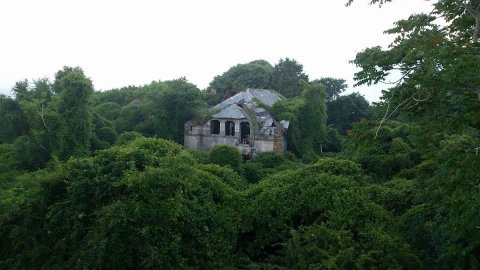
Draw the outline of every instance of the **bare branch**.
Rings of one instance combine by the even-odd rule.
[[[33,102],[35,106],[37,112],[41,118],[44,126],[48,132],[49,131],[50,131],[47,126],[44,118],[44,109],[42,105],[41,110],[41,112],[40,112],[36,103],[37,102]]]
[[[391,100],[389,100],[387,104],[387,108],[385,114],[381,120],[378,127],[377,128],[376,132],[375,133],[374,140],[378,137],[378,133],[384,122],[386,121],[387,117],[391,102]]]
[[[384,116],[381,120],[378,127],[377,128],[374,139],[376,139],[378,136],[379,131],[385,121],[387,121],[400,107],[404,106],[408,109],[412,108],[417,105],[421,102],[424,102],[428,100],[431,95],[429,91],[427,97],[422,99],[416,99],[414,96],[419,93],[417,92],[413,93],[410,97],[407,98],[402,102],[397,105],[394,110],[389,113],[390,105],[392,99],[393,99],[395,92],[394,93],[388,102],[387,109]],[[408,107],[412,102],[416,102],[414,104],[409,107]]]

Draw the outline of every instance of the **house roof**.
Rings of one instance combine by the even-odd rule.
[[[257,99],[262,103],[271,106],[277,101],[284,97],[274,90],[260,89],[253,89],[249,88],[227,99],[213,107],[212,110],[217,110],[218,112],[212,116],[215,118],[234,119],[250,119],[250,118],[244,109],[249,109],[254,113],[258,124],[259,132],[267,135],[270,127],[276,126],[275,118],[266,110],[258,105],[253,99]],[[281,124],[282,129],[286,127]]]
[[[221,118],[240,119],[248,119],[248,117],[244,110],[241,108],[236,104],[231,104],[229,105],[219,112],[213,115],[213,117],[217,118]]]
[[[267,105],[271,106],[277,101],[283,98],[283,96],[277,92],[273,90],[265,89],[257,89],[249,88],[235,95],[214,106],[214,109],[222,109],[227,107],[233,104],[245,104],[252,105],[254,98],[258,99],[261,102]],[[257,106],[248,106],[251,108]]]

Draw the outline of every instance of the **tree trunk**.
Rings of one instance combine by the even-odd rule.
[[[474,43],[478,42],[480,27],[480,5],[479,5],[476,10],[475,21],[475,26],[472,38],[473,43]]]

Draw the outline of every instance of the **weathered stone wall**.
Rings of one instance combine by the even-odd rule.
[[[254,147],[256,153],[267,152],[283,152],[286,148],[286,141],[281,131],[277,128],[272,128],[273,133],[267,132],[270,135],[260,136],[254,136],[252,130],[250,133],[250,138],[251,140],[250,145],[246,144],[241,144],[240,137],[240,123],[243,121],[235,121],[235,136],[225,136],[225,122],[229,120],[221,119],[214,119],[220,121],[220,134],[211,134],[210,121],[201,126],[195,125],[188,123],[185,125],[184,146],[186,149],[190,149],[203,151],[207,151],[217,145],[227,145],[236,146],[242,154],[250,154],[250,148]]]
[[[274,147],[274,141],[269,139],[257,139],[256,137],[254,144],[255,151],[258,153],[265,152],[272,152]]]
[[[208,150],[216,145],[230,145],[235,146],[236,138],[231,136],[211,135],[188,134],[185,134],[184,139],[184,145],[186,149],[191,149],[204,151]]]

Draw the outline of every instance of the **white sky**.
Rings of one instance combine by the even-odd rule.
[[[184,76],[201,89],[206,88],[215,75],[221,74],[234,65],[264,58],[273,65],[281,58],[294,58],[304,66],[304,71],[313,79],[330,76],[345,79],[352,86],[355,67],[347,61],[354,59],[356,53],[367,47],[378,45],[386,46],[393,38],[382,34],[396,20],[408,17],[412,13],[432,10],[431,3],[424,0],[397,0],[380,8],[367,5],[368,0],[358,0],[350,7],[345,7],[346,0],[297,0],[293,1],[273,0],[249,0],[235,1],[227,0],[123,1],[15,0],[0,1],[0,93],[7,94],[17,80],[51,77],[65,65],[82,67],[87,75],[93,80],[96,90],[103,90],[130,85],[141,85],[156,80],[169,80]],[[377,101],[382,87],[359,87],[349,91],[359,91],[370,101]]]

